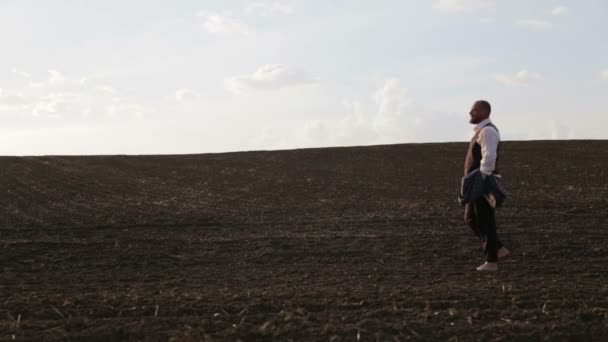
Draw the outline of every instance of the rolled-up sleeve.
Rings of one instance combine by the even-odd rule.
[[[484,127],[480,133],[477,142],[480,144],[481,148],[482,157],[480,165],[480,171],[485,175],[490,175],[495,169],[497,155],[497,151],[498,145],[500,141],[500,136],[497,130],[492,127]]]

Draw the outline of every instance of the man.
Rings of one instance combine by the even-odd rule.
[[[469,145],[467,156],[465,162],[465,176],[472,171],[479,169],[484,179],[492,174],[498,175],[498,163],[500,139],[499,131],[490,121],[491,105],[486,101],[480,100],[475,102],[470,112],[470,123],[475,125],[475,133]],[[469,225],[477,237],[481,240],[487,262],[477,268],[478,271],[498,271],[498,261],[510,258],[511,254],[502,244],[496,231],[495,212],[495,202],[491,196],[484,196],[465,206],[465,223]]]

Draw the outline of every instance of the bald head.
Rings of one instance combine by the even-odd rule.
[[[487,115],[490,116],[491,112],[491,106],[489,102],[485,100],[478,100],[476,102],[480,109],[481,109],[485,112],[487,112]]]
[[[477,100],[473,105],[470,112],[470,123],[476,124],[490,117],[491,111],[491,106],[489,102],[484,100]]]

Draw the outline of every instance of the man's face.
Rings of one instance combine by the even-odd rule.
[[[479,104],[478,102],[475,102],[471,109],[470,113],[470,123],[473,124],[477,124],[479,123],[488,117],[488,115],[487,111],[482,108]]]

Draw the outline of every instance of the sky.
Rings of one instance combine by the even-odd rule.
[[[64,1],[2,0],[0,10],[0,155],[177,154],[408,143],[468,141],[473,133],[467,115],[474,100],[485,99],[493,105],[492,117],[504,140],[571,139],[608,139],[608,47],[606,43],[608,4],[605,0],[322,0],[247,0],[157,1],[145,0]]]

